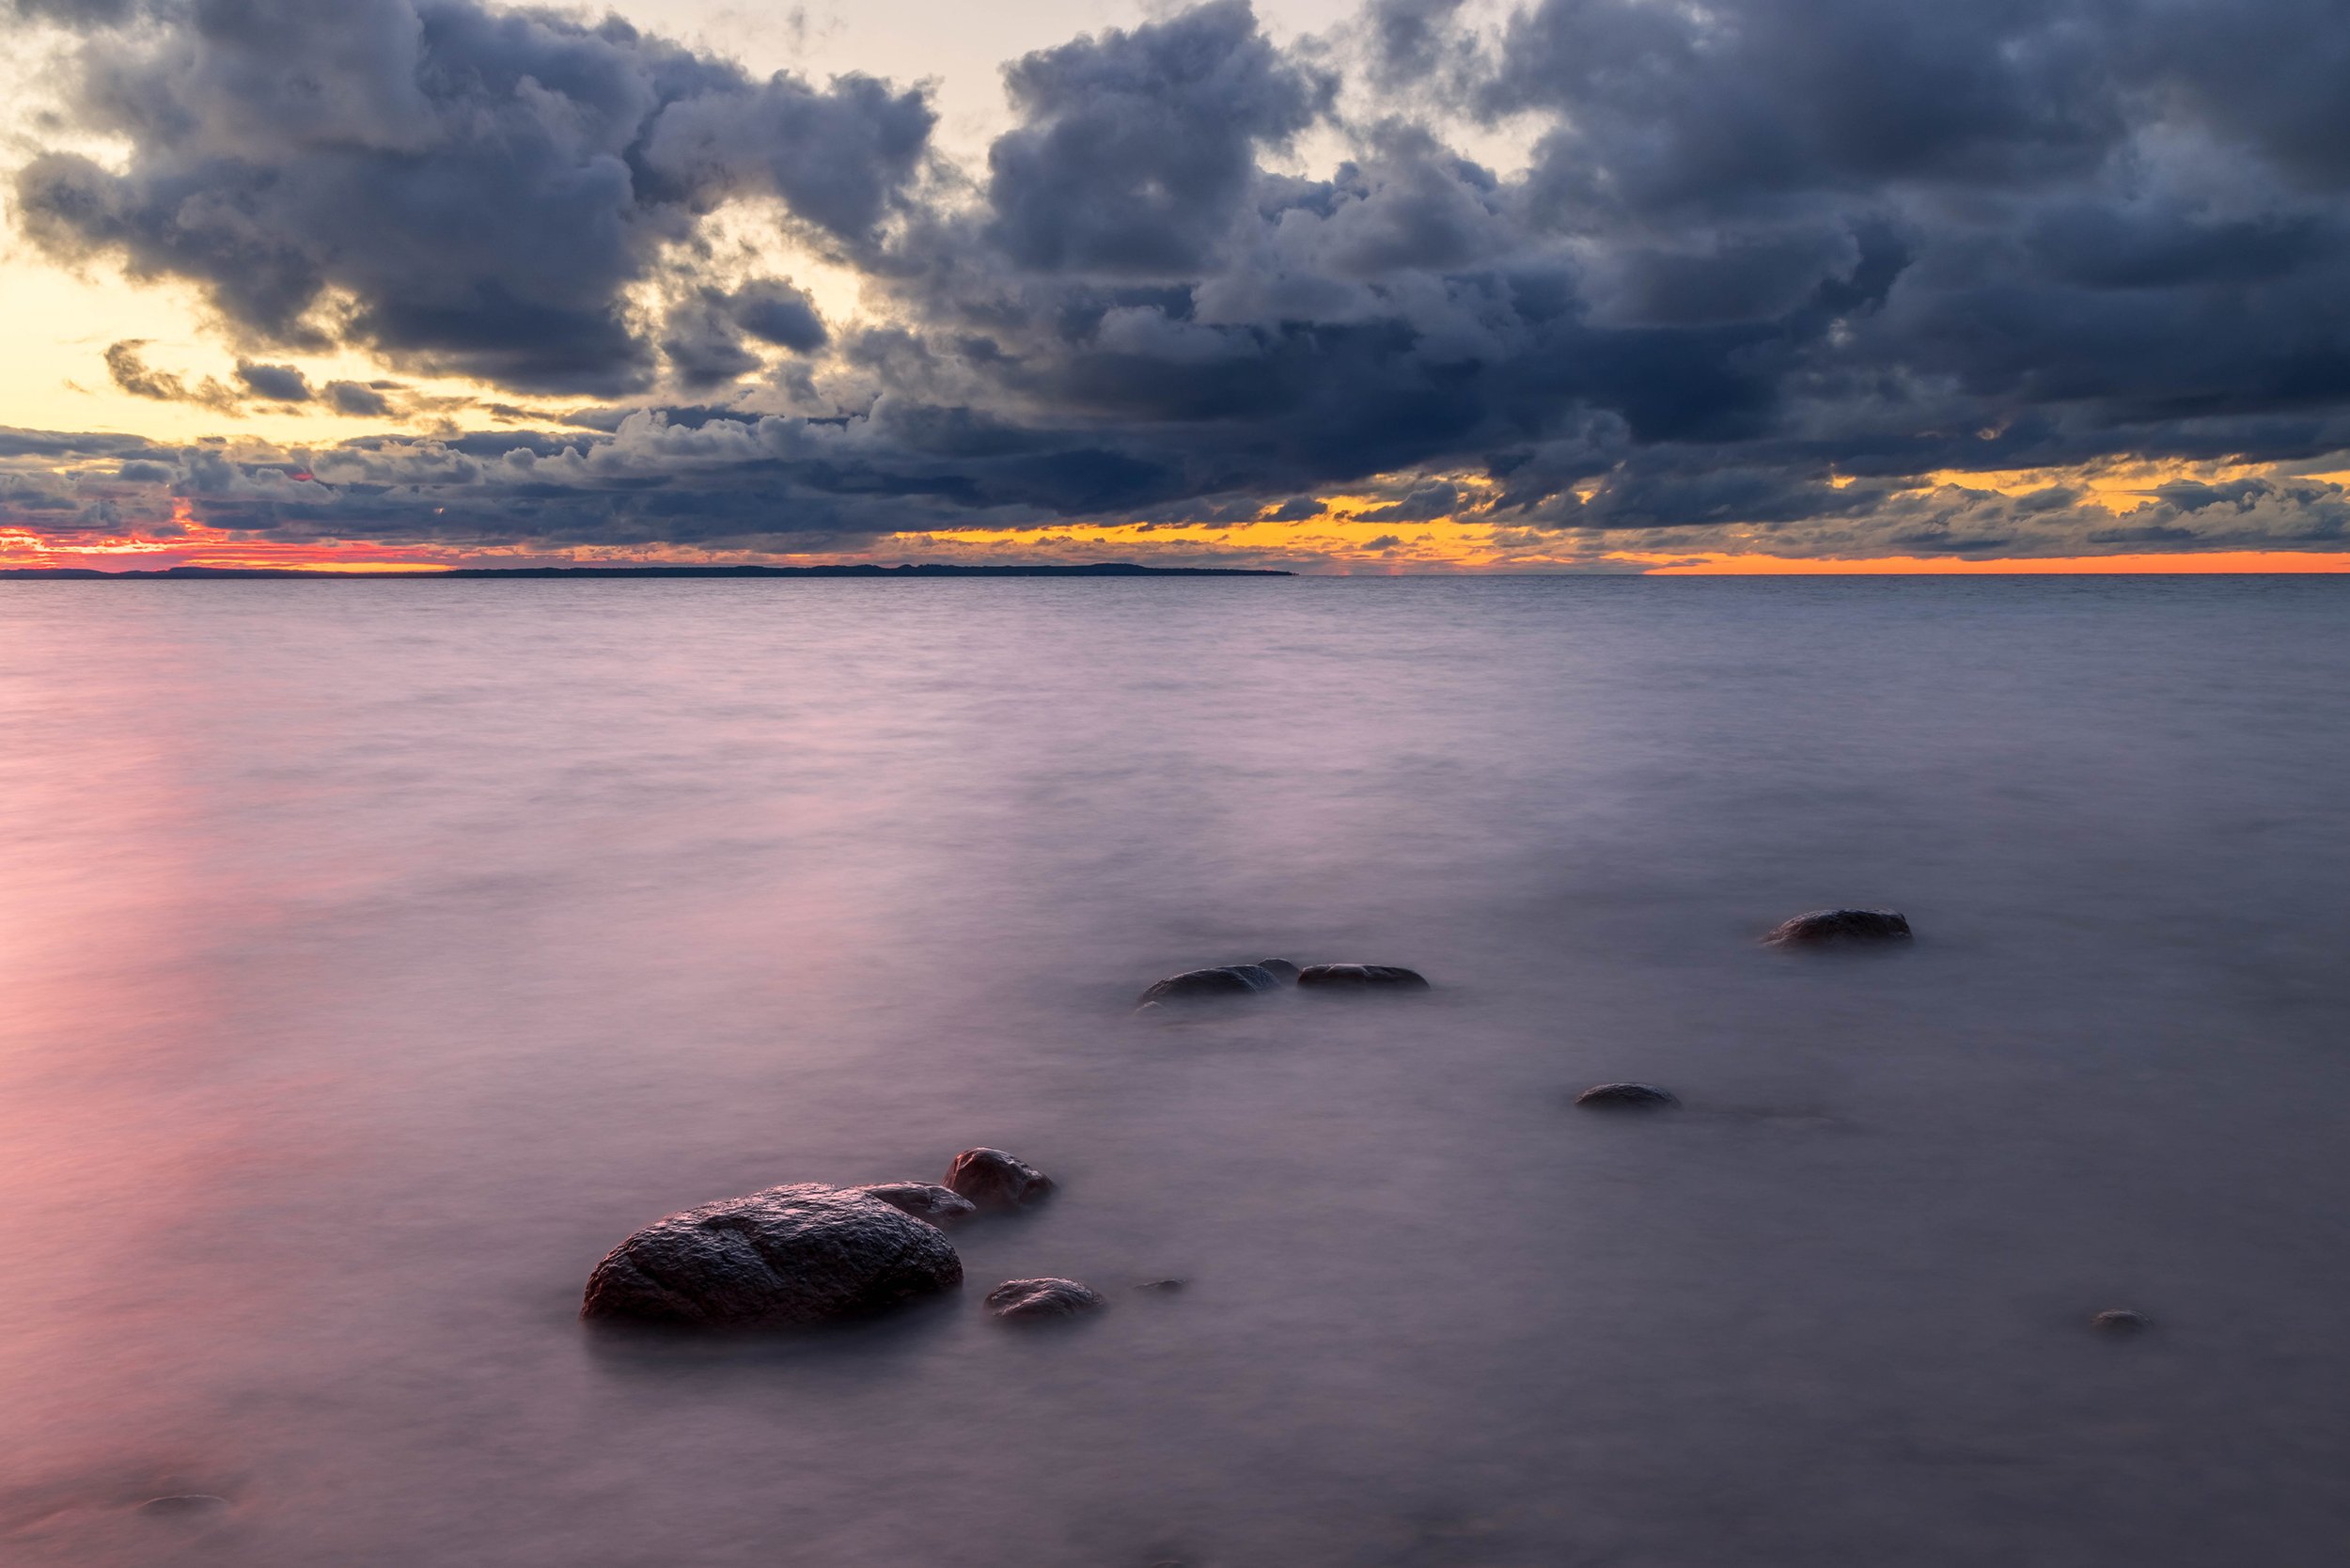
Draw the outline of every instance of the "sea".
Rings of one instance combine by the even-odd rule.
[[[2350,580],[2202,577],[17,582],[0,594],[0,1560],[22,1568],[2197,1568],[2341,1562],[2350,1510]],[[678,1335],[581,1322],[580,1292],[599,1257],[663,1214],[780,1184],[934,1180],[968,1146],[1007,1149],[1057,1179],[1050,1203],[960,1228],[961,1295],[830,1332]],[[1136,994],[1177,970],[1263,958],[1412,966],[1425,996],[1279,996],[1136,1015]],[[1901,910],[1917,934],[1897,949],[1794,953],[1758,940],[1785,917],[1836,904]],[[1021,1330],[982,1309],[997,1280],[1074,1278],[1111,1300],[1095,1318]],[[1617,1079],[1668,1088],[1676,1109],[1596,1115],[1574,1096]]]

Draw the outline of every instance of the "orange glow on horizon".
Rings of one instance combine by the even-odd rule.
[[[386,544],[365,541],[305,542],[243,539],[184,516],[163,539],[145,535],[56,536],[0,525],[0,568],[70,568],[119,572],[189,566],[356,574],[442,572],[462,567],[816,565],[934,561],[965,564],[1072,564],[1121,559],[1166,565],[1278,566],[1311,574],[1477,574],[1594,572],[1643,575],[2350,574],[2350,552],[2231,551],[2038,557],[1796,557],[1747,552],[1661,553],[1610,549],[1591,539],[1534,541],[1481,523],[1447,518],[1386,528],[1341,514],[1292,524],[1125,525],[1010,530],[946,530],[888,535],[863,550],[765,551],[646,546],[537,550]]]
[[[1844,560],[1778,557],[1753,555],[1714,556],[1647,565],[1645,575],[2113,574],[2326,574],[2350,572],[2350,552],[2232,551],[2192,554],[1979,559],[1898,557]]]

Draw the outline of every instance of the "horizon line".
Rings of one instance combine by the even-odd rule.
[[[1348,577],[1617,576],[2281,575],[2350,575],[2350,551],[2237,551],[2030,557],[1892,557],[1837,558],[1708,554],[1674,556],[1617,552],[1580,562],[1460,563],[1333,557],[1281,566],[1225,564],[1151,565],[1120,559],[1085,562],[912,560],[786,564],[751,562],[565,561],[522,565],[394,559],[217,564],[199,562],[115,570],[92,565],[0,564],[0,580],[190,581],[315,578],[513,578],[559,579],[823,577],[899,580],[941,577],[1236,576]]]

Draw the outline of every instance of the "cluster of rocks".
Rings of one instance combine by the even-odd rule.
[[[1414,970],[1393,965],[1349,964],[1301,965],[1282,959],[1262,959],[1255,962],[1185,971],[1154,983],[1137,997],[1137,1011],[1154,1011],[1171,1003],[1220,997],[1265,996],[1291,987],[1303,991],[1340,992],[1399,992],[1430,990],[1430,981]]]
[[[805,1325],[864,1316],[962,1285],[962,1262],[944,1230],[984,1213],[1010,1213],[1028,1207],[1055,1191],[1051,1178],[1003,1151],[975,1147],[955,1156],[943,1183],[894,1182],[842,1187],[807,1184],[780,1186],[672,1215],[633,1234],[598,1264],[588,1282],[582,1315],[702,1325]],[[1347,964],[1303,965],[1280,958],[1184,971],[1154,983],[1137,998],[1138,1012],[1213,998],[1267,996],[1289,988],[1342,993],[1429,991],[1430,981],[1414,970],[1392,965]],[[1824,948],[1898,943],[1913,938],[1906,917],[1892,910],[1840,908],[1809,912],[1781,922],[1763,940],[1776,948]],[[999,1318],[1013,1322],[1064,1319],[1098,1311],[1108,1304],[1100,1293],[1073,1279],[1042,1278],[1008,1280],[987,1293],[984,1304]],[[1679,1105],[1678,1095],[1655,1085],[1623,1080],[1592,1086],[1574,1097],[1577,1106],[1599,1112],[1659,1111]],[[2091,1319],[2100,1333],[2124,1337],[2145,1331],[2150,1322],[2138,1312],[2112,1309]],[[1181,1280],[1159,1278],[1141,1289],[1180,1291]]]
[[[595,1266],[584,1295],[582,1317],[702,1326],[806,1326],[869,1316],[956,1289],[964,1282],[963,1262],[944,1229],[985,1213],[1012,1213],[1035,1204],[1056,1190],[1051,1178],[1004,1151],[976,1147],[955,1156],[943,1183],[896,1182],[842,1187],[811,1183],[783,1185],[672,1214],[632,1234]],[[986,1298],[997,1316],[1014,1319],[1076,1315],[1106,1304],[1098,1294],[1072,1280],[1029,1279],[1006,1282]]]
[[[956,1155],[942,1183],[902,1181],[847,1186],[795,1183],[666,1215],[628,1237],[592,1270],[583,1302],[582,1316],[702,1326],[806,1326],[871,1315],[962,1286],[963,1263],[945,1231],[982,1213],[1017,1212],[1054,1191],[1051,1178],[1003,1151],[977,1147]],[[1180,973],[1152,986],[1138,1000],[1142,1009],[1214,996],[1260,996],[1289,988],[1342,992],[1429,990],[1425,977],[1400,966],[1347,964],[1305,965],[1276,958]],[[1101,1293],[1074,1280],[1046,1278],[1006,1281],[987,1294],[987,1308],[1008,1322],[1066,1318],[1099,1310],[1107,1304]],[[1182,1281],[1161,1278],[1143,1289],[1181,1290]]]
[[[1764,944],[1775,947],[1819,948],[1875,945],[1909,941],[1913,933],[1905,916],[1896,911],[1853,908],[1838,908],[1808,912],[1783,921],[1763,938]],[[1638,1082],[1615,1082],[1592,1086],[1576,1096],[1575,1105],[1589,1109],[1607,1111],[1665,1109],[1679,1105],[1678,1097],[1667,1090]]]
[[[1860,908],[1834,908],[1809,912],[1785,920],[1764,936],[1763,943],[1771,947],[1808,949],[1880,946],[1911,941],[1914,933],[1904,914],[1896,911]],[[1577,1106],[1597,1111],[1653,1111],[1678,1106],[1680,1099],[1668,1090],[1638,1082],[1614,1082],[1591,1086],[1574,1097]],[[2103,1335],[2123,1339],[2144,1334],[2153,1326],[2150,1319],[2136,1310],[2114,1309],[2097,1312],[2089,1320],[2091,1328]]]

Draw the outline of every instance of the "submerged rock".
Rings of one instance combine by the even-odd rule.
[[[1171,1001],[1230,996],[1264,995],[1279,989],[1285,981],[1267,967],[1254,964],[1229,965],[1187,971],[1155,982],[1137,997],[1138,1008]]]
[[[208,1494],[178,1494],[154,1497],[139,1504],[135,1511],[140,1514],[156,1517],[197,1515],[210,1513],[231,1507],[227,1497]]]
[[[1103,1309],[1108,1305],[1106,1298],[1081,1283],[1064,1278],[1048,1278],[1008,1281],[990,1291],[984,1300],[998,1318],[1014,1319],[1069,1318]]]
[[[918,1181],[865,1184],[851,1190],[866,1193],[915,1217],[944,1227],[977,1214],[977,1204],[946,1186]]]
[[[977,1147],[957,1154],[947,1175],[946,1185],[981,1209],[1002,1211],[1022,1208],[1049,1196],[1056,1188],[1051,1178],[1003,1151]]]
[[[2100,1333],[2118,1336],[2138,1335],[2152,1327],[2151,1320],[2137,1311],[2126,1309],[2108,1309],[2096,1313],[2091,1320],[2091,1326]]]
[[[725,1200],[665,1217],[632,1235],[597,1265],[588,1284],[581,1315],[697,1325],[805,1325],[870,1314],[961,1285],[963,1268],[955,1249],[939,1229],[865,1191],[802,1183]]]
[[[1285,984],[1295,983],[1301,973],[1300,966],[1287,960],[1269,958],[1257,961],[1253,967],[1262,970],[1271,975],[1279,982]]]
[[[1912,931],[1904,914],[1892,911],[1846,908],[1809,912],[1782,922],[1764,938],[1765,944],[1777,946],[1811,946],[1894,942],[1911,939]]]
[[[1168,1294],[1181,1292],[1186,1288],[1187,1282],[1181,1278],[1163,1278],[1141,1282],[1135,1287],[1138,1290],[1154,1293]]]
[[[1430,982],[1417,971],[1393,965],[1340,964],[1308,965],[1300,972],[1296,983],[1302,988],[1342,990],[1430,990]]]
[[[1669,1091],[1654,1086],[1632,1082],[1618,1082],[1598,1085],[1586,1090],[1576,1096],[1576,1105],[1599,1109],[1645,1109],[1669,1107],[1679,1104],[1678,1097]]]

